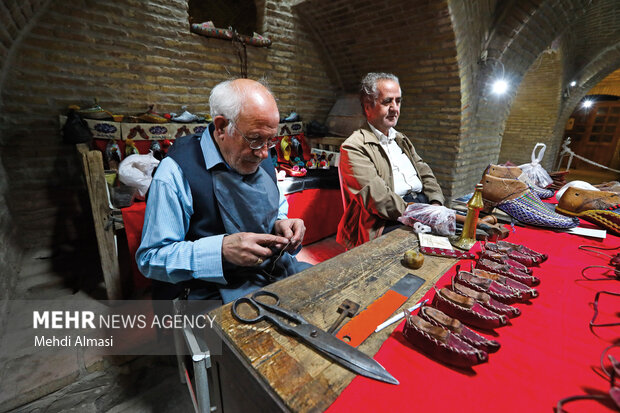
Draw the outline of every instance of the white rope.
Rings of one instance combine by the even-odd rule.
[[[564,142],[562,146],[562,151],[560,155],[560,163],[563,155],[569,155],[569,161],[567,165],[567,171],[569,168],[573,158],[576,158],[591,164],[595,166],[615,172],[620,174],[620,170],[613,169],[590,160],[573,152],[568,146],[571,142],[570,137],[568,137]]]

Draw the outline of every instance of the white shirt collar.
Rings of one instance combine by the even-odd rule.
[[[395,140],[396,134],[396,133],[395,129],[391,127],[388,132],[388,137],[372,125],[369,122],[368,124],[371,129],[371,130],[377,137],[382,144],[388,144]]]

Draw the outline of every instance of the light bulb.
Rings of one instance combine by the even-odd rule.
[[[493,83],[492,90],[493,93],[500,95],[504,93],[508,90],[508,83],[503,79],[498,79]]]
[[[575,87],[577,84],[577,82],[575,81],[571,81],[570,84],[571,87]]]
[[[585,109],[589,108],[593,105],[593,101],[591,100],[585,100],[582,105]]]

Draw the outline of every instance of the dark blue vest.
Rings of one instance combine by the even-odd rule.
[[[205,237],[226,233],[224,228],[215,196],[211,171],[207,170],[200,142],[202,134],[196,134],[178,138],[170,148],[168,154],[179,166],[189,184],[192,196],[194,213],[191,217],[189,228],[184,240],[193,241]],[[176,297],[186,288],[209,288],[217,291],[212,284],[201,280],[195,280],[174,284],[153,280],[153,299],[171,299]],[[260,165],[277,184],[274,165],[270,154]],[[212,135],[214,129],[213,124],[209,124],[209,131]],[[227,168],[224,164],[215,167]]]

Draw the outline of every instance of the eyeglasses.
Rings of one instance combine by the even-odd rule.
[[[278,139],[274,137],[266,139],[260,138],[248,138],[239,130],[235,124],[235,123],[230,122],[236,130],[249,144],[250,149],[257,150],[262,149],[266,144],[268,149],[274,148],[278,141]]]

